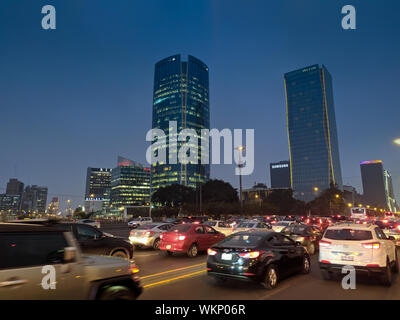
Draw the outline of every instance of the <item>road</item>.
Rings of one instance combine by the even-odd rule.
[[[190,258],[185,255],[166,256],[161,252],[150,249],[137,249],[133,255],[141,271],[139,275],[145,290],[139,299],[146,300],[239,300],[290,299],[302,300],[317,299],[329,300],[342,299],[348,300],[355,299],[400,299],[400,278],[395,274],[392,287],[382,286],[378,281],[372,278],[357,276],[356,290],[344,290],[341,285],[341,279],[338,278],[330,281],[323,280],[319,273],[317,254],[312,257],[310,275],[296,275],[281,281],[275,289],[271,291],[265,289],[259,285],[254,283],[231,281],[220,284],[206,275],[206,253],[194,258]],[[128,239],[129,227],[109,225],[103,227],[103,231]]]

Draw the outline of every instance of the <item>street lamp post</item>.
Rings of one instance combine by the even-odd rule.
[[[246,149],[245,148],[244,146],[239,146],[234,149],[238,150],[239,156],[239,161],[238,165],[239,169],[239,174],[240,192],[240,202],[241,216],[243,213],[243,207],[242,190],[242,169],[243,165],[241,159],[241,152]]]

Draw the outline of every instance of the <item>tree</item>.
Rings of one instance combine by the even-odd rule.
[[[293,199],[293,191],[290,189],[276,189],[271,192],[264,201],[263,207],[264,206],[275,213],[282,215],[291,214],[298,214],[304,212],[304,207],[305,203],[299,200]]]
[[[194,189],[183,185],[177,184],[172,184],[172,185],[159,188],[152,196],[152,202],[162,206],[171,207],[180,207],[187,203],[191,203],[194,199],[195,193]]]
[[[202,185],[202,201],[205,203],[221,202],[226,203],[233,203],[239,201],[236,189],[234,189],[230,183],[225,182],[221,180],[216,179],[214,180],[210,180]]]
[[[316,198],[308,203],[310,209],[312,214],[317,215],[325,215],[325,216],[338,213],[343,213],[344,209],[345,209],[344,196],[343,192],[335,186],[332,182],[329,188],[322,191],[320,195]]]

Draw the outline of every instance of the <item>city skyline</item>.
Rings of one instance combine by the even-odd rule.
[[[210,67],[210,80],[211,128],[255,128],[256,159],[254,175],[243,178],[245,187],[251,187],[255,181],[270,181],[264,167],[269,163],[288,158],[284,95],[282,76],[285,72],[316,63],[324,63],[335,77],[335,100],[343,176],[343,183],[353,185],[362,193],[359,162],[370,159],[382,159],[392,176],[397,199],[399,195],[400,174],[396,167],[400,149],[391,142],[400,134],[395,127],[398,114],[396,92],[384,83],[394,83],[400,67],[396,55],[399,50],[394,31],[379,24],[384,19],[398,25],[394,12],[387,12],[370,4],[358,3],[360,30],[345,32],[340,29],[340,4],[321,4],[316,1],[308,1],[305,5],[288,7],[283,4],[264,4],[258,1],[256,10],[235,1],[235,9],[220,3],[182,4],[159,5],[163,10],[154,12],[151,5],[128,5],[136,19],[129,19],[128,9],[123,12],[120,21],[102,26],[106,14],[99,8],[85,3],[79,4],[79,16],[81,23],[76,26],[59,24],[54,34],[45,34],[38,27],[34,5],[24,0],[18,4],[6,4],[7,10],[0,10],[2,30],[8,33],[13,32],[5,41],[2,53],[0,83],[4,90],[2,106],[6,106],[0,133],[7,138],[0,159],[0,186],[4,186],[8,179],[15,177],[28,184],[48,185],[50,198],[55,196],[83,203],[86,167],[111,167],[117,154],[123,154],[144,163],[146,146],[145,134],[151,126],[152,78],[154,62],[181,51],[198,57]],[[224,179],[238,188],[238,177],[234,175],[234,166],[212,166],[211,177]],[[56,3],[60,19],[66,21],[76,16],[61,3]],[[245,25],[235,21],[223,26],[220,22],[228,15],[241,18]],[[319,30],[313,31],[311,23],[302,23],[304,16],[313,18],[315,24],[321,22]],[[4,16],[5,12],[30,12],[23,18]],[[117,16],[125,6],[117,4],[108,10]],[[166,32],[173,34],[183,29],[185,37],[166,37]],[[311,16],[310,7],[319,7],[320,16]],[[274,16],[277,12],[283,21],[278,29],[273,27],[278,21]],[[300,31],[307,33],[307,38],[297,39]],[[116,52],[112,49],[122,45],[124,50]],[[31,40],[21,42],[17,41],[21,36]],[[151,26],[145,20],[157,21]],[[176,13],[177,6],[184,14]],[[18,122],[20,130],[13,128]],[[197,41],[188,38],[193,34]],[[172,19],[160,19],[164,15]],[[134,39],[126,44],[126,38]],[[154,42],[145,42],[150,37]],[[154,20],[148,18],[155,13]]]

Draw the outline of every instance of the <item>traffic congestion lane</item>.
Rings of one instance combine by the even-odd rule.
[[[400,281],[397,275],[393,277],[393,285],[389,287],[382,286],[377,279],[358,276],[355,290],[350,289],[346,290],[341,287],[341,277],[328,281],[322,279],[319,272],[318,259],[316,255],[312,257],[312,269],[310,274],[306,275],[295,275],[281,281],[276,289],[270,291],[265,289],[258,284],[252,283],[232,281],[228,281],[224,283],[218,283],[212,278],[207,276],[205,272],[188,276],[184,278],[162,283],[146,288],[140,298],[144,300],[161,300],[165,299],[180,300],[237,300],[256,300],[273,299],[306,300],[314,299],[319,300],[342,299],[346,300],[359,299],[400,299]]]

